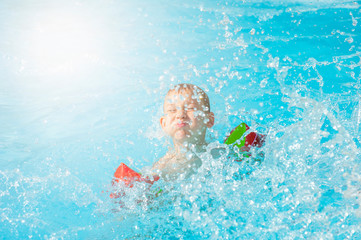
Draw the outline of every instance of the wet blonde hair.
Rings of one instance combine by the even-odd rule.
[[[173,93],[180,94],[182,94],[186,92],[190,92],[192,96],[193,96],[199,101],[203,104],[203,111],[206,112],[210,112],[210,104],[208,95],[199,87],[195,85],[186,83],[182,83],[176,85],[168,91],[166,97]]]

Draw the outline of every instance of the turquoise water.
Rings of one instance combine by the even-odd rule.
[[[180,2],[160,1],[19,1],[4,0],[0,5],[0,238],[7,239],[231,239],[359,239],[361,234],[360,223],[360,192],[361,188],[360,141],[361,106],[360,101],[360,32],[361,16],[360,1],[184,1]],[[159,125],[163,98],[170,85],[188,81],[207,90],[217,122],[206,138],[212,143],[207,150],[215,149],[230,130],[243,120],[255,130],[267,135],[262,164],[255,161],[235,162],[223,155],[214,160],[209,154],[202,155],[204,165],[191,178],[168,183],[159,181],[152,188],[164,188],[164,193],[155,200],[137,201],[150,198],[142,190],[147,184],[140,184],[127,194],[126,206],[122,207],[109,198],[113,173],[121,161],[137,170],[150,165],[166,152],[169,142],[163,135]]]

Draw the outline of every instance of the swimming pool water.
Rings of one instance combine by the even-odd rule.
[[[361,238],[360,213],[361,168],[360,163],[360,128],[361,116],[360,93],[360,14],[360,1],[310,1],[306,0],[270,1],[113,1],[83,0],[51,1],[5,1],[0,4],[0,234],[3,239],[301,239],[357,239]],[[141,182],[126,195],[124,208],[110,198],[112,174],[121,162],[137,170],[150,166],[166,152],[169,145],[159,126],[163,98],[170,86],[182,82],[197,84],[208,92],[217,122],[206,138],[211,142],[208,152],[219,146],[228,132],[242,121],[267,136],[262,163],[254,160],[235,162],[225,154],[214,160],[208,153],[202,154],[203,164],[198,173],[189,178],[167,183],[158,181],[151,189],[162,188],[165,192],[153,200],[144,189],[149,186]]]

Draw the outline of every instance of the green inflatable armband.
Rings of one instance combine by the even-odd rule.
[[[255,132],[251,132],[245,136],[244,135],[249,129],[248,125],[244,123],[242,123],[232,130],[230,134],[226,139],[224,143],[228,145],[233,145],[233,150],[236,146],[239,150],[235,152],[246,152],[241,155],[244,157],[249,157],[252,155],[251,154],[247,152],[253,147],[260,147],[264,144],[265,135],[258,134]]]
[[[239,124],[236,128],[232,130],[230,134],[227,138],[225,142],[225,144],[230,145],[232,144],[240,149],[245,145],[246,139],[247,138],[242,137],[247,130],[249,129],[247,125],[244,123]]]

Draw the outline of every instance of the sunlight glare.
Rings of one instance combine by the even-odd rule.
[[[96,59],[99,53],[101,46],[97,37],[102,34],[101,30],[91,25],[92,20],[75,13],[53,12],[42,16],[37,20],[28,37],[30,48],[28,48],[28,56],[35,68],[44,73],[48,73],[71,72],[86,68],[91,59]]]

